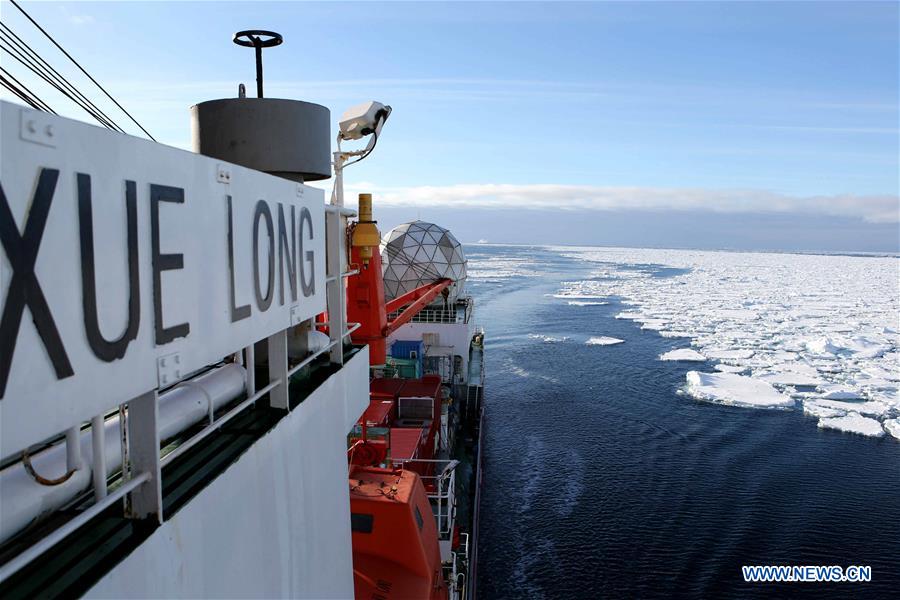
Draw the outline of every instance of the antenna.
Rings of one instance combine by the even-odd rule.
[[[257,92],[257,98],[263,98],[263,78],[262,49],[277,46],[283,43],[283,38],[279,33],[263,30],[245,30],[233,34],[233,42],[238,45],[245,47],[251,47],[255,49]]]

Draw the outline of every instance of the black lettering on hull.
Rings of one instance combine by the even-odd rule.
[[[309,209],[306,207],[302,207],[300,213],[300,255],[305,257],[305,261],[301,259],[300,270],[301,286],[304,297],[308,297],[315,294],[315,265],[314,258],[315,252],[311,250],[304,252],[303,248],[304,244],[304,224],[308,225],[310,242],[314,240],[314,234],[313,223]],[[306,278],[306,267],[307,263],[309,267],[309,279]]]
[[[274,285],[275,281],[274,277],[275,243],[273,221],[270,209],[264,200],[259,200],[256,205],[253,223],[253,258],[254,290],[258,307],[261,312],[267,311],[273,301]],[[259,259],[259,223],[264,217],[268,238],[268,283],[266,293],[262,292],[260,284]]]
[[[0,190],[0,239],[13,270],[0,323],[0,399],[4,395],[20,326],[25,307],[29,308],[36,329],[45,347],[58,380],[74,375],[74,371],[69,360],[49,307],[34,271],[37,257],[59,175],[59,170],[43,168],[40,172],[37,185],[23,234],[21,238],[11,209],[1,185]]]
[[[156,184],[150,184],[151,226],[152,263],[154,290],[153,291],[155,324],[155,343],[160,346],[179,338],[187,336],[190,331],[189,323],[183,323],[169,327],[164,326],[162,303],[161,274],[167,270],[178,270],[183,268],[183,254],[161,254],[160,247],[159,202],[184,203],[184,189]]]
[[[280,304],[283,305],[285,301],[285,285],[284,281],[285,261],[285,254],[288,254],[287,265],[288,279],[291,291],[291,297],[293,302],[297,302],[297,248],[296,229],[295,210],[294,205],[290,207],[291,234],[289,239],[291,243],[289,248],[285,220],[284,209],[283,205],[279,203],[278,219],[279,233],[279,278],[281,283],[280,290]]]
[[[236,303],[235,275],[234,258],[234,244],[233,221],[232,198],[229,194],[227,200],[228,224],[228,233],[227,237],[228,245],[228,260],[230,279],[230,311],[232,323],[245,319],[251,316],[251,308],[249,304],[238,307]]]
[[[123,357],[130,342],[137,338],[140,321],[140,306],[137,217],[136,182],[126,181],[127,240],[129,287],[128,324],[122,336],[112,341],[106,340],[100,331],[95,276],[94,236],[93,229],[91,181],[90,175],[77,173],[77,183],[82,283],[83,288],[82,299],[84,322],[88,342],[95,355],[103,361],[110,362]]]

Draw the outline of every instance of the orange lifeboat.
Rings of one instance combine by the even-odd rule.
[[[436,524],[425,489],[418,475],[411,471],[385,469],[353,465],[349,474],[355,594],[356,599],[375,600],[402,599],[447,599],[448,591],[443,576]]]

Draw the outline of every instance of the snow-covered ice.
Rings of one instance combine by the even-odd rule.
[[[855,402],[820,399],[822,400],[815,399],[804,402],[805,404],[818,406],[846,413],[855,412],[866,416],[879,417],[887,415],[892,409],[891,405],[880,401]]]
[[[703,362],[708,359],[702,354],[694,350],[687,348],[683,348],[670,351],[660,355],[659,359],[663,361],[678,361]]]
[[[844,416],[827,418],[820,418],[818,422],[818,428],[833,429],[845,432],[852,433],[874,437],[882,437],[885,433],[884,429],[879,421],[875,419],[863,416],[858,413],[850,413]]]
[[[585,343],[589,345],[600,345],[602,346],[619,344],[624,342],[624,340],[612,337],[604,336],[598,336],[596,337],[590,337]]]
[[[844,411],[824,406],[813,401],[803,401],[803,410],[804,414],[815,417],[834,417],[843,416],[846,414]]]
[[[769,384],[753,378],[729,373],[703,373],[696,371],[689,371],[686,376],[687,382],[687,393],[696,399],[736,406],[759,408],[784,408],[793,407],[795,403],[793,399],[779,392]]]
[[[760,374],[757,379],[771,383],[786,386],[815,387],[824,383],[820,378],[806,374],[793,371],[776,371]]]
[[[884,421],[883,424],[884,429],[892,436],[900,441],[900,418],[896,418],[894,419],[889,419]]]
[[[802,399],[804,412],[826,422],[819,425],[849,431],[859,423],[875,432],[870,420],[892,434],[900,414],[900,335],[896,321],[900,312],[900,258],[893,256],[849,256],[644,249],[555,247],[556,252],[597,265],[586,280],[565,282],[558,293],[563,297],[619,298],[624,308],[615,317],[633,321],[649,335],[689,338],[693,350],[709,359],[718,373],[697,374],[687,387],[694,394],[740,406],[759,406],[759,402],[746,402],[748,387],[760,383],[759,394],[778,405],[790,406],[794,398]],[[656,276],[652,270],[634,266],[653,265],[684,270],[673,276]],[[711,383],[710,376],[739,378]]]
[[[724,364],[720,363],[720,364],[713,365],[715,369],[721,372],[730,373],[742,373],[748,370],[748,368],[743,366],[739,366]]]

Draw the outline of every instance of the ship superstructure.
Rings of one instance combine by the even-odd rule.
[[[387,300],[374,294],[369,308],[360,312],[361,289],[386,281],[369,201],[362,201],[358,215],[343,203],[343,168],[369,155],[391,109],[376,102],[354,107],[341,119],[337,153],[331,154],[330,111],[313,103],[263,97],[261,50],[283,42],[277,33],[253,30],[236,33],[234,41],[256,49],[258,97],[214,100],[191,107],[193,154],[6,102],[1,103],[0,289],[4,291],[0,329],[0,593],[5,598],[43,596],[142,597],[409,597],[423,574],[440,598],[474,595],[483,334],[473,326],[471,299],[461,294],[462,276],[441,276]],[[367,523],[372,537],[364,541],[366,493],[386,489],[376,504],[412,507]],[[334,166],[335,189],[330,201],[306,182],[330,177]],[[341,151],[340,143],[368,139],[368,147]],[[396,544],[411,522],[418,534]],[[379,539],[393,540],[393,557]]]
[[[393,228],[378,247],[367,246],[353,235],[353,258],[361,273],[348,281],[348,314],[364,324],[352,337],[369,344],[371,369],[370,403],[348,438],[348,459],[352,466],[350,484],[357,597],[368,597],[372,582],[381,582],[377,590],[383,598],[403,598],[408,585],[429,585],[434,598],[474,597],[474,571],[477,548],[477,491],[479,487],[483,382],[483,332],[473,321],[474,299],[464,294],[466,257],[452,233],[433,224],[416,221]],[[441,571],[408,569],[410,564],[432,564],[419,560],[421,546],[425,556],[439,556]],[[371,197],[360,196],[360,222],[371,222]],[[436,527],[422,527],[421,497],[425,497]],[[412,513],[419,529],[386,523],[407,522]],[[380,536],[392,539],[393,543],[372,543]],[[397,489],[421,490],[399,496]],[[407,560],[401,560],[404,548],[410,550]]]

